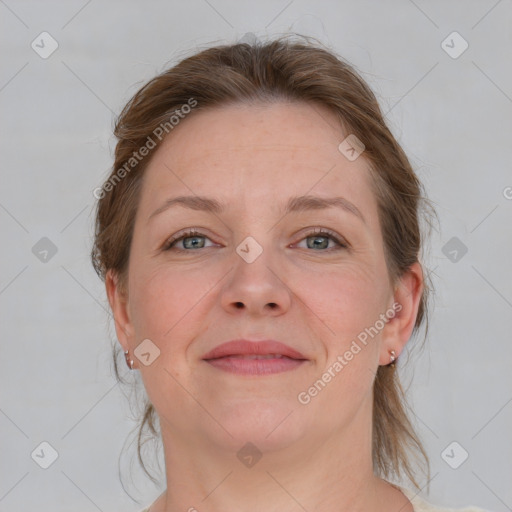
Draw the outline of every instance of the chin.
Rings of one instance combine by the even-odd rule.
[[[224,441],[227,440],[237,450],[248,442],[252,443],[262,451],[272,451],[287,447],[303,437],[306,426],[301,424],[297,407],[282,401],[270,401],[259,399],[234,404],[215,416],[223,426],[233,437],[223,436]]]

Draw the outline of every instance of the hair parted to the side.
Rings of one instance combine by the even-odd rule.
[[[115,126],[114,134],[118,139],[112,171],[106,182],[147,142],[149,136],[177,110],[192,99],[198,103],[194,111],[236,103],[296,101],[325,106],[336,115],[347,132],[355,135],[365,146],[364,157],[369,163],[372,188],[377,200],[387,266],[391,283],[395,283],[415,262],[420,262],[424,238],[422,221],[431,226],[428,214],[435,214],[406,155],[387,127],[374,93],[351,65],[322,45],[307,38],[300,41],[291,35],[263,43],[222,45],[205,49],[189,57],[152,79],[133,96],[121,113]],[[428,477],[430,473],[428,458],[406,412],[406,400],[396,370],[388,366],[379,366],[374,383],[373,424],[373,462],[375,474],[387,478],[404,474],[419,490],[415,467],[419,467]],[[118,277],[121,289],[127,291],[127,270],[135,216],[139,200],[141,179],[150,160],[150,156],[142,159],[97,202],[94,246],[91,254],[93,266],[101,279],[110,270]],[[141,442],[143,431],[147,426],[151,435],[158,435],[158,416],[147,398],[138,432],[138,454],[140,462],[150,478],[141,456]],[[428,331],[428,300],[432,287],[428,273],[424,272],[424,289],[414,327],[413,335],[424,325],[425,339]],[[120,349],[114,345],[114,366],[119,379],[117,360]]]

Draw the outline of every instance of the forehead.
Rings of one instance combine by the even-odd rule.
[[[155,208],[169,197],[181,195],[203,195],[215,197],[236,209],[251,206],[252,210],[265,208],[277,211],[289,197],[298,195],[343,196],[367,211],[368,216],[376,215],[375,201],[371,191],[368,164],[362,156],[352,162],[337,148],[347,135],[337,117],[325,107],[313,103],[282,103],[270,104],[234,105],[211,108],[195,112],[179,124],[163,142],[154,155],[145,172],[140,208],[146,213],[149,207]]]

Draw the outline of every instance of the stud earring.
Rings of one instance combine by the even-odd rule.
[[[395,350],[391,350],[390,352],[389,350],[390,357],[390,361],[389,366],[394,367],[395,367],[395,362],[397,358],[396,359],[396,354]]]
[[[123,353],[125,354],[125,358],[127,365],[130,370],[133,370],[133,366],[134,362],[129,356],[129,350],[127,350]]]

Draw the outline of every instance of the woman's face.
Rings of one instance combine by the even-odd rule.
[[[160,417],[163,434],[171,431],[173,438],[238,449],[249,440],[261,449],[286,446],[298,440],[319,441],[331,434],[352,428],[359,416],[368,422],[372,400],[372,384],[379,364],[389,364],[389,349],[400,350],[411,333],[418,293],[413,294],[412,314],[404,320],[411,289],[403,293],[403,304],[399,306],[387,272],[375,198],[371,191],[369,168],[364,156],[349,159],[338,147],[346,135],[334,115],[321,107],[298,103],[282,103],[270,105],[232,106],[195,112],[177,126],[153,156],[144,177],[134,230],[129,263],[127,302],[114,305],[119,339],[130,352],[142,376],[146,390]],[[205,354],[224,342],[237,339],[280,341],[303,355],[303,361],[250,360],[242,356],[205,361]],[[198,233],[169,244],[171,237],[179,238],[192,228]],[[264,370],[271,373],[240,373],[229,369]],[[319,202],[344,197],[329,208]],[[171,205],[169,201],[178,197],[189,198]],[[400,308],[402,313],[385,323]]]

